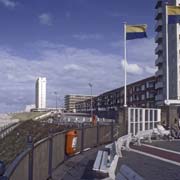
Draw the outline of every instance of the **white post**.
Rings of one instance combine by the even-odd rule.
[[[145,129],[145,119],[146,113],[146,109],[142,109],[142,131],[146,130]]]
[[[154,130],[155,125],[154,127],[155,121],[155,117],[154,119],[155,115],[155,111],[157,110],[153,109],[152,112],[152,123],[153,123],[152,127]]]
[[[126,23],[124,23],[124,79],[125,77],[124,82],[124,107],[127,107],[127,58],[126,43]]]
[[[128,109],[128,134],[132,133],[131,132],[131,120],[132,116],[131,118],[131,113],[133,109],[129,108]]]
[[[167,73],[166,80],[166,94],[167,92],[166,98],[168,102],[169,99],[169,56],[168,58],[169,55],[168,48],[169,50],[168,45],[168,6],[167,8],[168,4],[166,1],[165,6],[166,11],[165,9],[166,17],[166,75]]]
[[[138,117],[137,121],[138,121],[137,125],[138,123],[137,128],[137,134],[140,130],[140,122],[141,124],[140,119],[140,113],[141,109],[138,109],[138,112],[137,119]]]
[[[135,127],[136,123],[135,125],[136,121],[136,109],[134,107],[133,112],[133,135],[136,135],[135,131]]]

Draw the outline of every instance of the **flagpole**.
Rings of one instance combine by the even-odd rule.
[[[166,89],[166,93],[167,95],[166,96],[168,102],[169,100],[169,53],[168,49],[169,51],[168,38],[168,6],[167,8],[168,4],[166,1],[165,5],[166,19],[166,85],[167,83],[166,87],[167,85]]]
[[[124,22],[124,79],[125,77],[124,82],[124,107],[127,107],[127,57],[126,42],[126,22]]]

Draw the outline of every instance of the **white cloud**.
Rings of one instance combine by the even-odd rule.
[[[64,70],[70,71],[68,70],[72,71],[71,70],[77,71],[84,70],[80,65],[74,64],[68,64],[64,66]]]
[[[42,13],[42,14],[38,16],[40,23],[44,25],[51,26],[52,24],[52,15],[49,13]]]
[[[47,100],[49,106],[55,106],[55,96],[53,95],[53,91],[57,91],[61,99],[59,103],[63,104],[62,100],[65,94],[75,93],[82,94],[90,94],[88,82],[92,82],[93,86],[93,94],[98,94],[122,86],[124,81],[124,72],[122,66],[121,57],[118,55],[107,53],[103,53],[100,51],[92,49],[82,49],[61,44],[57,44],[45,41],[41,41],[30,45],[24,48],[30,48],[34,51],[38,51],[39,57],[30,60],[13,54],[13,50],[5,49],[0,47],[0,60],[1,64],[0,79],[0,100],[1,98],[0,107],[0,111],[11,111],[20,110],[24,108],[26,104],[34,104],[35,94],[35,81],[38,76],[43,76],[47,77]],[[154,61],[151,65],[148,61],[129,61],[128,68],[128,82],[133,82],[136,80],[149,76],[149,69],[146,67],[153,67]]]
[[[128,74],[129,73],[137,75],[137,74],[140,75],[143,73],[143,67],[142,69],[139,65],[135,64],[129,64],[123,60],[121,62],[121,66],[122,66],[124,70],[125,66],[125,62],[126,64]]]
[[[79,34],[75,34],[74,33],[73,38],[80,40],[87,40],[91,39],[94,40],[98,40],[103,38],[103,35],[99,34],[85,34],[81,33]]]
[[[11,0],[0,0],[0,4],[1,3],[5,6],[11,8],[13,8],[17,5],[16,2],[15,2]]]
[[[150,66],[146,66],[145,69],[146,72],[152,74],[154,74],[155,73],[157,69],[154,67]]]

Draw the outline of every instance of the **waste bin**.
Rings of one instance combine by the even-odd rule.
[[[92,123],[94,127],[96,124],[96,116],[94,114],[92,117]]]
[[[71,155],[75,154],[77,146],[77,131],[73,130],[69,131],[66,133],[66,153],[67,155]]]

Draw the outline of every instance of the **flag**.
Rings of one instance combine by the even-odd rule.
[[[168,24],[173,24],[180,23],[180,6],[167,6],[168,20]]]
[[[127,25],[126,28],[126,40],[131,40],[141,38],[146,38],[147,36],[146,32],[147,26],[148,25],[144,24],[142,25]]]

